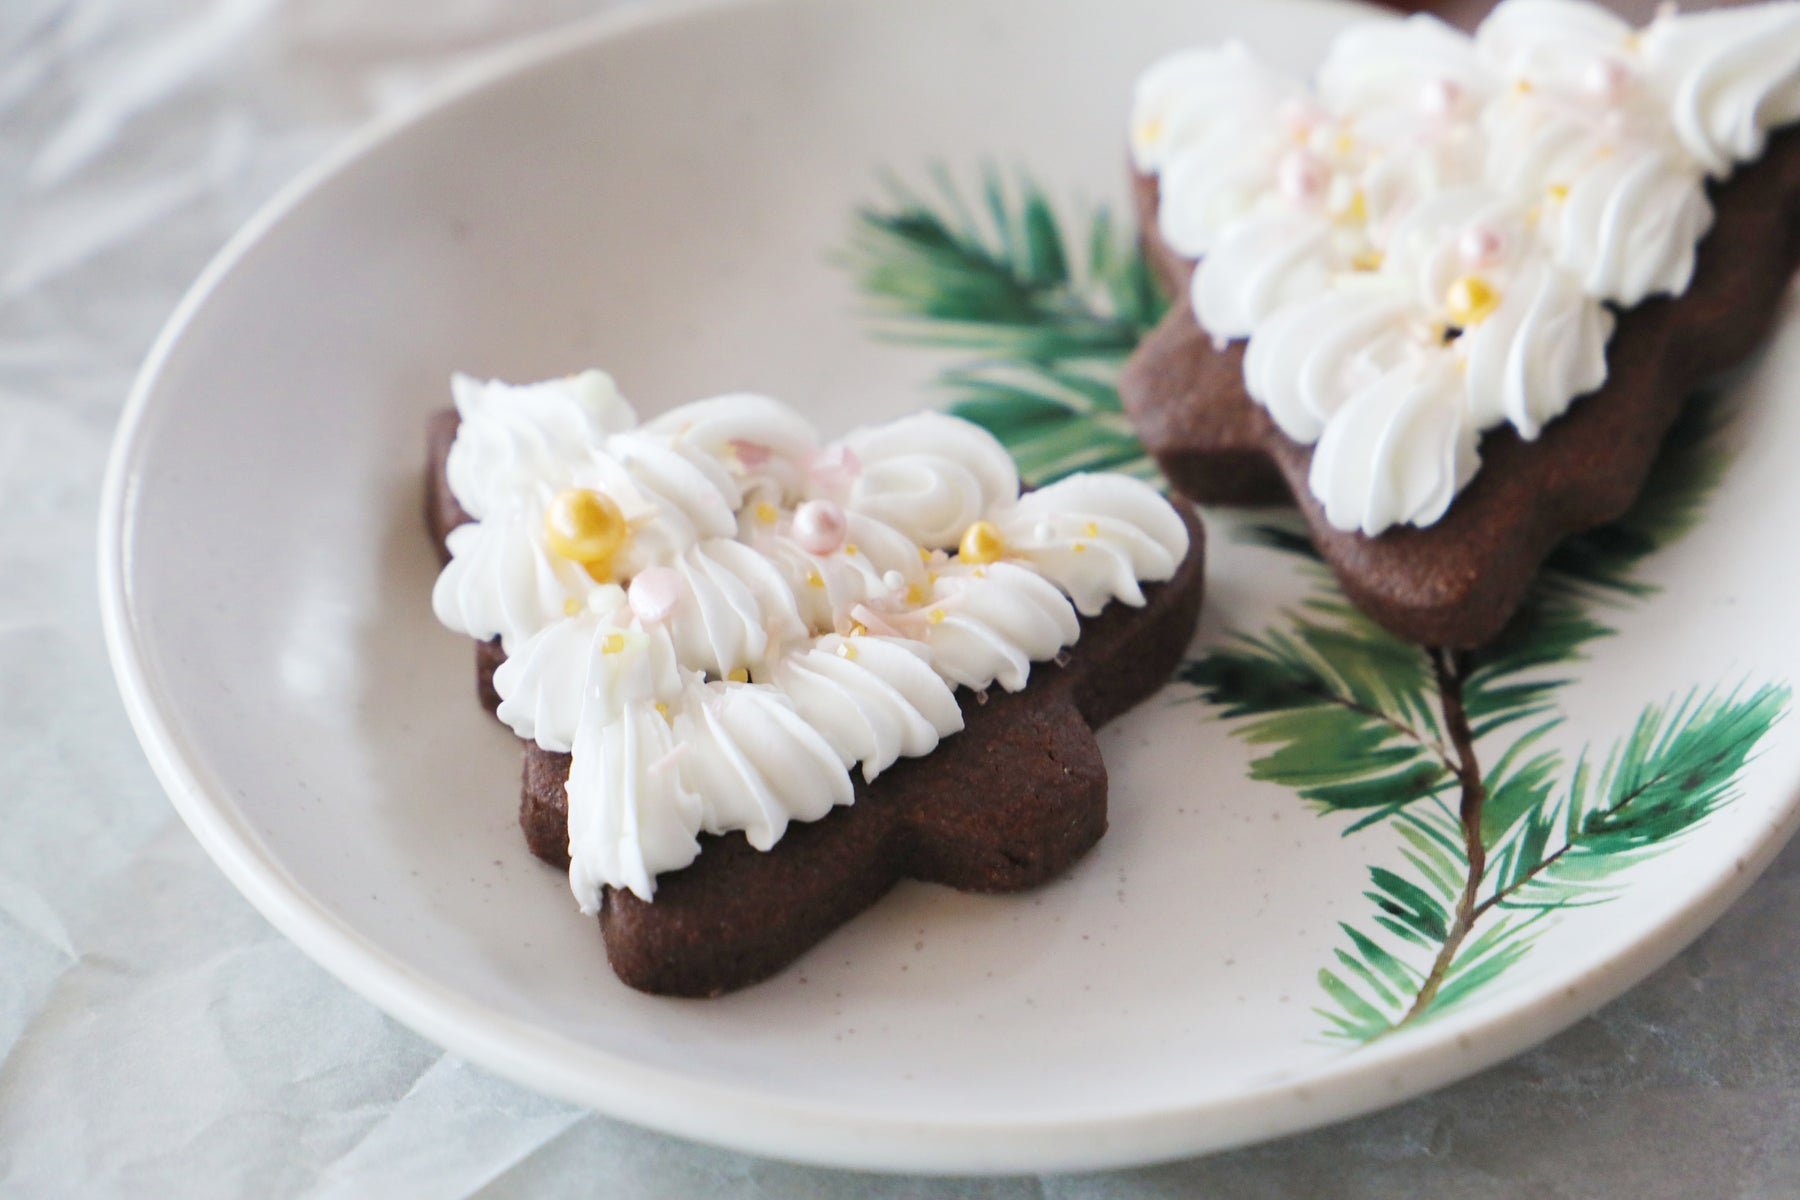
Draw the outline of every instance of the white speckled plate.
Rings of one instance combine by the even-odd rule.
[[[181,813],[223,870],[274,923],[347,983],[430,1038],[527,1084],[663,1130],[775,1156],[910,1171],[1042,1170],[1140,1162],[1269,1137],[1381,1106],[1474,1071],[1561,1029],[1666,960],[1738,895],[1794,828],[1800,742],[1778,718],[1800,663],[1790,542],[1800,483],[1784,449],[1800,443],[1800,328],[1792,319],[1673,477],[1703,515],[1683,536],[1665,523],[1578,612],[1600,629],[1532,676],[1557,680],[1540,715],[1477,738],[1482,768],[1507,796],[1467,921],[1453,928],[1465,867],[1454,793],[1431,782],[1441,695],[1380,736],[1410,774],[1390,808],[1358,808],[1357,705],[1382,711],[1420,665],[1337,612],[1292,607],[1329,594],[1295,555],[1248,543],[1215,514],[1210,603],[1188,677],[1106,733],[1113,828],[1070,878],[1030,895],[994,899],[906,885],[771,983],[711,1003],[652,1000],[618,986],[562,879],[527,856],[513,821],[518,748],[474,703],[468,645],[434,625],[427,600],[435,565],[418,515],[422,425],[455,369],[526,380],[604,364],[648,413],[719,390],[764,389],[799,404],[830,431],[943,399],[927,385],[951,356],[874,339],[842,250],[883,169],[917,181],[936,163],[964,176],[985,161],[1027,168],[1079,223],[1082,202],[1123,200],[1122,121],[1135,72],[1164,49],[1235,33],[1300,68],[1359,10],[1318,0],[837,0],[766,0],[607,21],[547,39],[413,120],[369,134],[290,190],[222,253],[168,325],[129,402],[103,503],[101,582],[112,658],[139,736]],[[1298,754],[1250,769],[1299,729]],[[1311,637],[1328,662],[1282,654]],[[1508,758],[1528,728],[1562,719]],[[1435,1002],[1419,999],[1441,956]],[[1538,754],[1536,783],[1512,778]]]

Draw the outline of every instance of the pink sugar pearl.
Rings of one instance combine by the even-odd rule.
[[[1314,203],[1322,198],[1330,178],[1329,168],[1316,155],[1304,150],[1293,150],[1283,156],[1277,167],[1277,184],[1283,195],[1297,203]]]
[[[1463,98],[1463,89],[1453,81],[1445,79],[1430,81],[1422,87],[1419,96],[1419,106],[1426,115],[1441,118],[1450,116],[1457,110]]]
[[[666,619],[678,605],[681,597],[681,579],[675,570],[665,567],[649,567],[638,574],[631,582],[627,598],[633,613],[646,624],[656,624]]]
[[[847,532],[847,518],[841,506],[829,500],[809,500],[800,505],[794,515],[792,531],[795,541],[810,554],[823,555],[832,553],[843,545]]]
[[[1500,262],[1506,252],[1505,240],[1499,232],[1487,226],[1474,226],[1464,231],[1458,240],[1458,251],[1465,264],[1472,267],[1492,267]]]

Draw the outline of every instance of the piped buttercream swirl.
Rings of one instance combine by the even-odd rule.
[[[1396,523],[1428,524],[1440,518],[1479,462],[1471,437],[1505,422],[1529,439],[1606,379],[1605,350],[1618,308],[1687,290],[1713,216],[1705,185],[1762,154],[1772,131],[1800,121],[1800,3],[1790,1],[1684,15],[1667,10],[1642,31],[1586,0],[1502,0],[1472,39],[1427,16],[1354,28],[1339,36],[1311,87],[1259,65],[1238,45],[1172,55],[1140,80],[1132,126],[1133,161],[1160,180],[1158,227],[1173,250],[1199,260],[1192,282],[1192,310],[1218,344],[1246,338],[1245,387],[1292,439],[1317,446],[1310,484],[1334,525],[1374,535]]]
[[[580,904],[591,912],[609,886],[652,898],[657,875],[691,863],[701,834],[741,831],[757,849],[772,847],[792,821],[813,821],[854,798],[852,770],[872,781],[901,758],[925,754],[963,725],[955,688],[1025,687],[1033,663],[1051,658],[1080,635],[1077,613],[1096,613],[1109,601],[1144,604],[1143,584],[1169,578],[1187,553],[1187,528],[1166,501],[1138,480],[1101,475],[1075,477],[1022,497],[1014,463],[993,436],[966,422],[930,413],[858,431],[824,448],[805,419],[764,396],[731,396],[684,406],[640,427],[608,379],[595,375],[539,389],[469,384],[451,488],[477,520],[452,532],[433,604],[445,625],[480,638],[499,636],[508,656],[495,675],[500,717],[521,737],[574,757],[568,781],[570,882]],[[603,520],[607,537],[547,523],[547,510],[560,521]]]

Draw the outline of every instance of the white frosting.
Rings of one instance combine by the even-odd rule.
[[[1340,528],[1359,528],[1370,535],[1396,523],[1429,524],[1438,519],[1478,468],[1477,431],[1465,408],[1454,399],[1459,388],[1455,366],[1440,355],[1411,369],[1389,372],[1350,396],[1328,425],[1315,448],[1309,478],[1311,489],[1323,501],[1328,521]]]
[[[1083,616],[1095,616],[1111,601],[1139,607],[1146,602],[1139,583],[1165,581],[1173,577],[1187,551],[1188,538],[1185,526],[1157,491],[1141,481],[1115,474],[1077,474],[1021,497],[1014,507],[994,517],[1011,557],[1027,565],[1060,588]]]
[[[598,911],[603,886],[625,887],[646,900],[653,896],[655,875],[689,865],[699,853],[697,836],[703,825],[702,797],[689,785],[684,765],[690,750],[652,704],[641,702],[627,705],[606,720],[584,719],[575,743],[567,787],[571,889],[585,914]]]
[[[753,847],[769,849],[793,820],[812,821],[854,798],[853,769],[871,781],[901,758],[926,754],[963,724],[954,688],[1025,687],[1032,663],[1054,657],[1109,600],[1143,604],[1142,583],[1170,579],[1188,551],[1186,525],[1146,484],[1114,475],[1077,476],[1021,498],[1015,465],[992,435],[960,420],[929,413],[857,432],[822,450],[808,422],[764,396],[730,396],[685,406],[639,428],[604,375],[533,388],[459,384],[466,425],[452,451],[452,490],[478,520],[451,532],[451,557],[433,593],[443,623],[476,637],[501,637],[508,656],[495,675],[501,718],[521,737],[574,757],[569,780],[570,886],[590,912],[609,885],[652,898],[657,875],[692,862],[700,834],[743,831]],[[624,519],[624,544],[593,571],[551,551],[544,513],[559,491],[573,487],[603,492]],[[999,549],[975,563],[952,552],[983,521]]]
[[[1415,315],[1405,288],[1351,278],[1313,298],[1288,305],[1259,327],[1250,339],[1245,362],[1247,389],[1263,403],[1283,432],[1301,443],[1315,443],[1346,398],[1393,369],[1408,357],[1426,352],[1430,334],[1410,327]]]
[[[636,631],[601,631],[577,657],[585,666],[582,703],[573,737],[571,770],[567,787],[571,886],[585,913],[597,909],[602,884],[627,887],[646,898],[652,894],[655,874],[691,863],[699,851],[696,836],[702,824],[702,803],[681,767],[678,738],[655,705],[661,666],[652,637]]]
[[[993,435],[971,423],[928,411],[882,426],[855,431],[842,440],[861,464],[861,472],[850,488],[846,504],[850,509],[885,523],[920,545],[936,548],[953,547],[965,529],[995,504],[1011,500],[1019,491],[1018,471],[1010,456]]]
[[[1051,582],[1023,566],[1004,561],[981,567],[965,567],[945,571],[933,586],[921,635],[931,651],[934,669],[949,682],[980,692],[996,682],[1010,692],[1025,688],[1032,662],[1053,658],[1063,647],[1073,644],[1079,636],[1079,621],[1067,597]]]
[[[1132,124],[1134,161],[1160,178],[1159,229],[1174,250],[1199,260],[1190,295],[1197,319],[1219,344],[1247,338],[1245,387],[1290,438],[1316,446],[1310,484],[1334,525],[1374,535],[1396,523],[1431,524],[1474,474],[1478,434],[1506,422],[1528,439],[1606,379],[1605,348],[1615,323],[1608,309],[1686,291],[1713,214],[1704,185],[1763,153],[1772,130],[1800,120],[1800,4],[1792,1],[1683,16],[1666,13],[1641,32],[1586,0],[1503,0],[1472,39],[1427,16],[1354,28],[1339,37],[1310,89],[1259,66],[1238,45],[1171,56],[1142,77]]]
[[[590,449],[609,434],[633,427],[637,418],[609,375],[591,370],[577,376],[524,386],[479,381],[460,373],[452,379],[453,398],[461,421],[446,463],[446,475],[453,493],[468,515],[481,520],[515,492],[541,485],[557,488],[568,485],[590,457]]]
[[[766,851],[783,835],[789,820],[812,821],[824,816],[833,806],[853,802],[853,786],[840,757],[823,735],[799,714],[790,698],[775,687],[714,682],[707,684],[691,683],[675,721],[676,734],[684,746],[683,772],[704,799],[704,828],[713,834],[742,829],[753,848]]]
[[[1199,321],[1218,341],[1247,337],[1262,323],[1289,304],[1302,301],[1328,286],[1335,272],[1348,263],[1351,255],[1335,252],[1331,223],[1310,214],[1280,210],[1250,216],[1227,227],[1198,267],[1193,277],[1191,300]]]
[[[1174,151],[1192,152],[1216,142],[1231,148],[1238,144],[1231,131],[1238,122],[1235,114],[1247,111],[1275,111],[1303,98],[1302,85],[1268,68],[1240,43],[1232,42],[1219,47],[1191,50],[1170,56],[1152,67],[1139,81],[1132,122],[1131,149],[1138,169],[1148,172],[1159,171]]]
[[[1671,105],[1675,132],[1685,150],[1714,176],[1728,175],[1736,163],[1757,159],[1764,151],[1770,131],[1800,120],[1800,4],[1784,3],[1705,12],[1655,24],[1644,35],[1642,49],[1643,68],[1656,91]]]
[[[821,732],[848,768],[860,762],[865,779],[871,781],[901,757],[915,757],[929,753],[940,739],[963,728],[963,718],[950,686],[933,670],[928,648],[921,643],[876,636],[846,638],[829,634],[805,652],[784,657],[773,669],[771,682],[787,695],[807,722]]]
[[[806,473],[819,449],[817,434],[811,423],[787,406],[768,397],[754,394],[738,394],[707,399],[681,406],[646,424],[645,431],[656,438],[666,438],[683,450],[698,451],[707,462],[723,464],[739,487],[740,500],[755,500],[779,504],[795,502],[806,490]]]
[[[432,603],[437,619],[450,629],[484,641],[498,637],[508,653],[542,629],[567,615],[568,605],[583,605],[597,584],[583,567],[550,552],[545,543],[543,504],[525,496],[502,501],[487,519],[458,526],[446,539],[451,558],[434,585]]]

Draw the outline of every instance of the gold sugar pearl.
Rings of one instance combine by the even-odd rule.
[[[1471,275],[1459,278],[1451,285],[1446,294],[1445,302],[1454,326],[1465,329],[1478,324],[1492,315],[1499,306],[1501,298],[1497,290],[1480,277]]]
[[[1000,531],[992,522],[978,521],[969,526],[962,538],[959,547],[959,556],[965,563],[984,565],[998,561],[1005,553],[1005,542]]]
[[[607,567],[625,542],[628,531],[623,513],[610,497],[591,489],[573,488],[557,494],[546,510],[544,519],[548,547],[555,554],[588,567],[591,573],[603,578]]]

